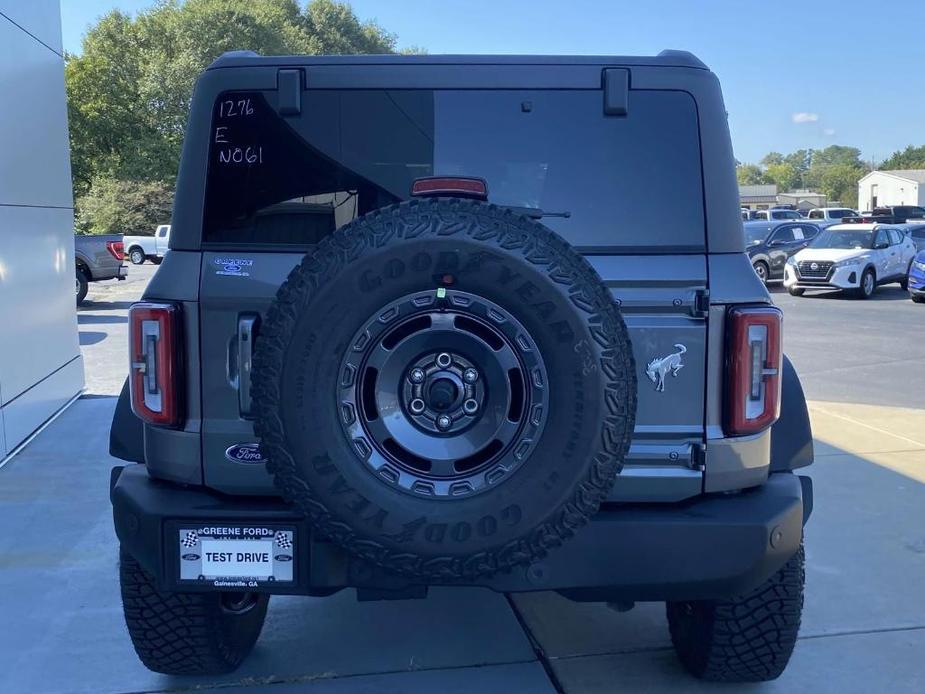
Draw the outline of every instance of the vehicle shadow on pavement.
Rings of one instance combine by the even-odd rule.
[[[86,346],[98,344],[108,337],[107,333],[96,331],[79,331],[78,334],[80,346]]]
[[[84,311],[114,310],[127,309],[133,305],[134,301],[95,301],[88,298],[78,308],[78,317]]]
[[[79,325],[92,324],[106,324],[127,323],[127,316],[123,315],[99,315],[84,313],[78,313],[77,319]]]
[[[118,552],[108,498],[109,470],[121,462],[108,456],[108,430],[116,398],[80,398],[0,471],[0,588],[4,623],[15,627],[0,630],[0,692],[155,692],[190,689],[239,694],[348,691],[533,692],[554,691],[537,657],[540,653],[565,692],[655,691],[729,691],[728,687],[696,682],[684,672],[671,652],[663,604],[642,604],[622,615],[599,604],[577,604],[549,592],[513,598],[520,620],[503,596],[477,589],[433,588],[426,600],[358,603],[351,589],[328,598],[274,597],[257,649],[236,673],[214,677],[168,677],[149,672],[138,662],[124,627],[117,576]],[[815,509],[807,529],[807,596],[801,638],[790,667],[778,681],[760,687],[760,691],[921,691],[920,661],[925,645],[925,600],[917,577],[925,575],[925,479],[888,468],[890,456],[914,457],[925,471],[925,446],[876,434],[858,438],[856,424],[838,419],[856,416],[827,404],[812,416],[818,430],[817,463],[806,471],[815,480]],[[883,412],[885,427],[899,414]]]

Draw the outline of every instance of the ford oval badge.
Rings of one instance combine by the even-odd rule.
[[[262,464],[267,462],[267,458],[261,453],[258,443],[243,443],[230,446],[225,452],[225,456],[229,461],[245,464]]]

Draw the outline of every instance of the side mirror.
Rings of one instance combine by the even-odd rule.
[[[874,249],[879,250],[887,249],[890,245],[887,243],[879,243],[875,244]]]

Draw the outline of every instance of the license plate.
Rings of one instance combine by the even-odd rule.
[[[210,525],[206,526],[181,526],[178,530],[179,581],[184,582],[209,583],[221,587],[253,587],[270,583],[292,583],[294,579],[295,551],[295,531],[293,527],[234,525]]]

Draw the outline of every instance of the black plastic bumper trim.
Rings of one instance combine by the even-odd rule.
[[[464,583],[504,592],[555,590],[570,592],[593,591],[612,600],[648,601],[712,599],[738,594],[754,588],[778,570],[799,549],[804,521],[812,507],[812,487],[810,479],[780,472],[772,475],[762,487],[732,495],[709,495],[674,504],[607,505],[572,539],[541,562],[497,575]],[[111,494],[116,532],[124,548],[155,578],[162,591],[180,590],[175,580],[174,547],[166,531],[176,521],[220,521],[243,523],[283,523],[295,525],[307,551],[300,552],[296,586],[277,587],[266,592],[325,596],[348,586],[373,591],[408,591],[416,582],[354,559],[336,546],[312,537],[308,521],[289,505],[279,499],[227,497],[199,488],[185,488],[151,479],[140,464],[115,471]]]

